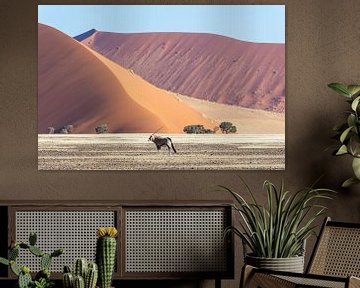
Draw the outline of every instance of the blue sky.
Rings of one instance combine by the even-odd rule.
[[[266,43],[285,43],[285,5],[38,5],[38,22],[54,27],[71,36],[75,36],[94,28],[101,31],[127,33],[148,32],[189,32],[218,34],[246,41]]]

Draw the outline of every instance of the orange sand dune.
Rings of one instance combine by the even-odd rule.
[[[139,75],[156,86],[167,90],[196,98],[219,103],[235,105],[248,108],[279,112],[285,112],[285,44],[247,42],[220,35],[201,33],[164,32],[142,33],[118,33],[97,31],[93,29],[74,38],[123,67],[134,70]]]
[[[105,123],[108,125],[110,132],[152,132],[162,127],[161,132],[174,133],[182,132],[183,127],[189,124],[197,123],[212,128],[215,124],[194,109],[179,101],[165,91],[150,84],[138,76],[114,63],[63,33],[46,25],[39,24],[38,29],[38,133],[46,133],[49,126],[59,128],[68,124],[74,125],[74,133],[94,133],[97,125]]]

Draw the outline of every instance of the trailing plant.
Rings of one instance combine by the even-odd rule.
[[[75,261],[74,265],[73,274],[71,271],[70,267],[66,266],[64,267],[63,280],[63,288],[95,288],[97,283],[98,275],[98,269],[97,264],[92,262],[88,263],[87,259],[83,258],[79,258]]]
[[[339,83],[332,83],[327,86],[348,99],[346,100],[350,105],[350,109],[346,113],[347,117],[346,122],[340,124],[334,127],[334,131],[338,134],[336,136],[339,140],[339,147],[334,151],[334,155],[339,156],[348,154],[353,157],[352,164],[352,168],[355,175],[343,182],[342,187],[348,187],[354,184],[360,183],[360,108],[359,104],[360,100],[360,85],[346,85]]]
[[[231,194],[237,203],[232,206],[240,215],[239,227],[228,227],[225,231],[225,235],[231,232],[242,239],[243,243],[248,246],[252,253],[252,256],[270,258],[287,258],[301,255],[303,251],[303,246],[305,242],[314,232],[316,219],[325,213],[326,207],[317,203],[320,199],[332,199],[331,195],[334,191],[326,189],[305,188],[295,193],[291,193],[285,190],[282,183],[280,189],[276,188],[274,184],[266,180],[263,185],[267,195],[267,201],[266,206],[261,205],[256,199],[253,193],[247,184],[242,180],[244,184],[246,193],[250,196],[251,201],[246,201],[241,195],[226,187],[220,186],[223,189]]]
[[[116,237],[118,233],[116,227],[102,227],[97,229],[97,235],[98,235],[96,251],[96,259],[99,270],[99,284],[100,288],[110,288],[111,286],[112,276],[114,269],[116,254]]]
[[[63,249],[58,249],[51,253],[51,254],[43,252],[41,249],[36,246],[37,238],[36,233],[30,233],[29,239],[29,243],[19,242],[20,243],[13,242],[10,247],[8,253],[8,259],[0,257],[0,263],[5,265],[10,266],[11,271],[18,277],[18,288],[48,288],[53,286],[54,284],[50,279],[51,274],[49,269],[53,258],[62,255],[64,251]],[[20,249],[27,250],[34,255],[40,258],[40,265],[41,269],[35,276],[34,281],[31,276],[29,267],[25,265],[19,266],[16,260],[19,255]]]

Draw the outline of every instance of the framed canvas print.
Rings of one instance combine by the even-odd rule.
[[[285,5],[38,5],[38,170],[271,170],[285,169]]]

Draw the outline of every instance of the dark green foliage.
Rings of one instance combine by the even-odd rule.
[[[195,124],[191,125],[188,125],[183,128],[183,132],[184,132],[188,134],[210,134],[215,133],[215,131],[210,129],[206,129],[203,125]]]
[[[40,266],[41,264],[41,269],[49,269],[51,264],[52,258],[52,256],[50,254],[46,253],[45,252],[41,258],[41,261]]]
[[[24,243],[20,243],[19,246],[20,248],[24,249],[28,249],[30,246],[28,244]]]
[[[88,263],[87,259],[83,258],[80,258],[75,261],[74,266],[74,273],[71,273],[71,270],[68,266],[64,266],[64,271],[62,279],[64,288],[74,288],[77,281],[77,285],[82,285],[81,280],[83,283],[85,288],[95,288],[97,283],[98,275],[97,265],[94,263]]]
[[[334,191],[327,189],[304,188],[294,193],[285,190],[282,184],[279,189],[268,181],[264,181],[264,188],[267,195],[267,201],[266,205],[260,204],[256,199],[254,194],[242,179],[244,186],[244,192],[238,193],[224,186],[219,186],[224,190],[233,196],[236,204],[232,206],[239,215],[239,227],[228,227],[225,232],[231,232],[242,239],[243,243],[250,249],[254,256],[258,257],[273,258],[287,258],[301,255],[303,251],[303,244],[314,232],[318,218],[324,214],[326,207],[320,204],[320,200],[326,200],[331,199]],[[251,201],[247,201],[242,195],[246,194],[250,197]]]
[[[96,263],[91,263],[88,265],[88,269],[86,273],[85,282],[85,288],[95,288],[96,286],[97,281],[98,277],[98,268]]]
[[[14,260],[11,260],[9,264],[10,264],[10,267],[13,273],[17,276],[19,276],[20,272],[21,272],[20,268],[19,268]]]
[[[35,275],[35,280],[39,280],[43,278],[46,279],[50,279],[50,276],[51,274],[48,268],[45,268],[41,270]]]
[[[8,265],[7,266],[9,265],[9,260],[5,258],[1,257],[0,258],[0,263],[4,265]]]
[[[30,245],[29,250],[33,255],[40,257],[42,257],[44,253],[42,250],[35,246],[31,246]]]
[[[237,129],[236,126],[232,125],[234,124],[230,122],[222,122],[219,126],[222,132],[223,133],[227,133],[225,134],[232,133],[236,133]]]
[[[8,252],[8,256],[9,260],[16,260],[17,256],[18,258],[19,252],[19,246],[15,246],[15,247],[9,250]]]
[[[31,234],[30,232],[29,239],[29,243],[31,246],[35,246],[37,242],[37,234],[33,232]]]
[[[71,268],[69,266],[65,265],[63,269],[63,273],[71,273]]]
[[[74,272],[75,276],[80,276],[84,279],[85,279],[86,273],[88,266],[88,264],[87,259],[83,258],[80,258],[75,261]]]
[[[99,271],[99,283],[101,288],[110,288],[111,286],[112,276],[114,269],[116,254],[116,238],[109,236],[98,237],[96,251],[96,258]]]
[[[54,282],[50,282],[43,278],[40,279],[35,281],[34,281],[32,286],[30,287],[33,288],[50,288],[54,286]]]
[[[72,273],[68,272],[66,273],[64,273],[62,278],[63,286],[65,288],[73,288],[74,286],[74,277]]]
[[[334,155],[338,156],[348,154],[353,157],[352,164],[353,171],[354,173],[354,177],[352,177],[343,182],[342,186],[345,187],[360,183],[360,103],[360,85],[346,85],[338,83],[332,83],[327,86],[332,89],[341,95],[346,97],[346,102],[350,103],[350,109],[346,112],[347,118],[345,122],[333,128],[340,143],[336,150],[334,151]]]
[[[75,288],[85,288],[85,285],[84,280],[82,276],[76,276],[74,277],[73,286]]]
[[[98,126],[95,128],[95,130],[97,134],[101,134],[108,133],[108,128],[107,124],[102,124]]]
[[[55,251],[51,253],[51,257],[57,257],[61,255],[62,253],[63,255],[64,250],[62,249],[59,249],[55,250]]]
[[[21,271],[18,278],[18,284],[19,288],[29,288],[32,282],[32,280],[31,275],[27,272]]]
[[[229,131],[229,133],[236,133],[237,131],[237,130],[236,126],[232,126]]]
[[[0,257],[0,263],[10,266],[12,271],[18,278],[18,284],[19,288],[47,288],[52,287],[52,283],[50,280],[50,273],[49,268],[53,257],[59,256],[63,253],[63,249],[56,250],[51,254],[45,253],[35,246],[37,237],[35,233],[30,233],[29,240],[29,244],[21,242],[19,244],[12,240],[8,253],[9,260],[4,258]],[[17,265],[16,260],[19,254],[20,249],[28,250],[29,252],[38,257],[41,257],[41,262],[40,264],[42,269],[36,274],[34,282],[32,279],[30,274],[30,270],[28,266],[22,266],[21,268]]]

